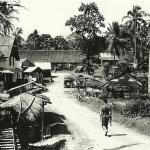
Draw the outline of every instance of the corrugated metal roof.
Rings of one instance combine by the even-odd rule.
[[[105,60],[114,60],[114,55],[113,55],[110,53],[100,53],[100,59]],[[120,59],[116,56],[115,55],[115,60],[119,60]]]
[[[9,37],[11,36],[0,36],[0,53],[3,54],[3,57],[10,57],[11,52],[15,37],[13,36]]]
[[[124,75],[122,75],[111,80],[109,81],[112,82],[116,82],[117,83],[118,81],[119,84],[123,84],[121,83],[126,84],[133,84],[133,82],[135,82],[141,86],[142,86],[142,84],[134,78],[132,77],[128,74]]]
[[[35,66],[39,67],[43,70],[50,70],[51,68],[51,63],[49,62],[35,62],[35,64],[34,62]]]
[[[0,71],[1,72],[5,74],[13,74],[15,73],[9,70],[2,70],[4,71]]]
[[[22,51],[19,51],[20,58],[27,58],[34,62],[44,62],[61,63],[77,63],[82,62],[82,61],[85,57],[82,53],[81,51],[69,50],[26,50]]]
[[[30,67],[25,70],[24,72],[26,73],[30,73],[34,71],[38,68],[40,67],[34,66],[34,67]]]

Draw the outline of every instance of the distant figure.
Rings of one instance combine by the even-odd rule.
[[[57,68],[58,67],[54,66],[54,72],[57,72]]]
[[[102,125],[102,127],[105,131],[105,136],[110,136],[112,135],[108,134],[108,131],[109,121],[111,126],[112,116],[112,106],[108,104],[108,102],[107,97],[104,93],[102,97],[103,98],[104,104],[101,106],[100,111],[100,117]]]
[[[32,82],[33,80],[32,81],[32,76],[30,74],[28,77],[28,82]]]

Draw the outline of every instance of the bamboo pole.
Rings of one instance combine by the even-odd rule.
[[[44,102],[42,102],[42,123],[41,136],[41,140],[44,140]]]

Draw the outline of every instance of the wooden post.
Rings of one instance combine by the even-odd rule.
[[[12,115],[11,116],[11,122],[12,128],[13,140],[14,146],[14,150],[17,150],[17,143],[15,133],[15,127],[13,122]]]
[[[42,102],[42,123],[41,136],[41,140],[44,140],[44,102]]]

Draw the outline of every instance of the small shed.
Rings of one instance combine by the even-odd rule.
[[[1,137],[9,139],[9,142],[13,135],[13,141],[14,142],[10,143],[15,145],[13,149],[27,149],[27,147],[29,143],[29,141],[33,142],[34,141],[35,142],[40,140],[40,132],[41,134],[41,138],[43,139],[44,135],[44,107],[47,103],[51,103],[49,97],[42,95],[37,95],[35,96],[31,94],[26,93],[22,93],[22,94],[15,96],[7,101],[0,104],[0,127],[3,128],[12,128],[12,132],[11,136],[7,134],[6,138],[4,135],[2,136]],[[19,144],[18,142],[15,135],[19,138]],[[6,142],[2,142],[7,144],[7,147],[8,147],[8,144]],[[5,135],[6,133],[7,129],[6,131],[5,129]],[[8,148],[4,148],[4,149],[8,149]],[[33,130],[31,128],[32,126]],[[41,133],[40,130],[41,131],[43,132]],[[17,118],[16,116],[17,114]]]
[[[41,68],[43,72],[43,77],[50,77],[51,75],[51,63],[49,62],[35,62],[35,64],[34,62],[35,66]]]
[[[124,95],[124,93],[129,93],[131,97],[131,94],[136,93],[141,89],[142,85],[142,83],[137,80],[137,79],[133,77],[128,74],[124,74],[126,75],[121,75],[117,77],[110,80],[107,85],[108,90],[112,91],[115,95],[117,92],[120,97],[120,94],[122,98]]]
[[[25,70],[24,73],[26,77],[27,75],[28,81],[29,82],[30,82],[34,80],[35,81],[38,83],[43,83],[43,73],[41,68],[36,66],[32,67],[30,67]]]

